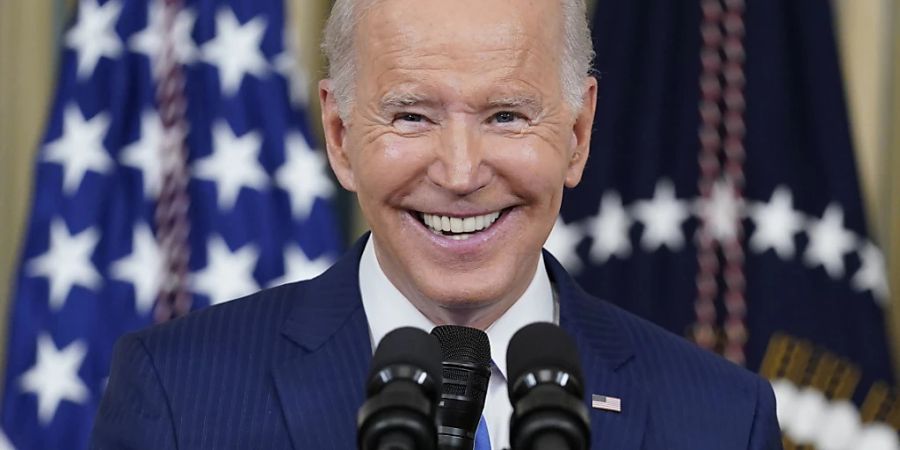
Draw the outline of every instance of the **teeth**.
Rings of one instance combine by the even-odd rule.
[[[468,217],[462,220],[462,231],[468,233],[475,231],[475,217]]]
[[[421,213],[422,218],[427,227],[437,234],[443,235],[450,232],[459,233],[447,236],[457,240],[461,240],[468,239],[472,233],[488,228],[500,217],[500,211],[483,215],[466,217],[464,218],[434,215],[425,213]]]
[[[463,220],[460,218],[450,218],[451,231],[455,233],[459,233],[463,231]]]

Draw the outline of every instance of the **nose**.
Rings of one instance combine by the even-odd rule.
[[[435,161],[429,166],[428,176],[433,183],[454,194],[462,196],[476,192],[490,183],[492,176],[492,172],[484,160],[484,150],[481,144],[481,139],[477,130],[477,126],[468,125],[464,118],[448,120],[441,131],[439,147],[436,151]]]

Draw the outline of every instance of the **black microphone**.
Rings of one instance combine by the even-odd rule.
[[[489,339],[483,331],[468,327],[447,325],[435,327],[432,331],[440,343],[442,355],[442,393],[437,412],[438,450],[473,450],[476,431],[481,418],[489,382],[491,357]]]
[[[583,378],[576,346],[571,337],[559,327],[550,323],[534,323],[519,330],[511,339],[507,355],[507,369],[511,382],[508,386],[510,400],[514,409],[510,425],[511,450],[585,450],[589,449],[590,431],[588,411],[583,399]]]
[[[393,330],[382,339],[374,354],[367,386],[367,400],[359,409],[357,419],[357,442],[359,450],[434,450],[436,446],[435,414],[441,386],[440,367],[440,345],[434,337],[417,328],[405,327]]]

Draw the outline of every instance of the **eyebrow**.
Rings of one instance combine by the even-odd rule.
[[[412,92],[395,92],[386,94],[379,103],[380,110],[389,112],[414,106],[434,106],[439,102],[425,95]],[[492,109],[502,109],[506,108],[511,109],[525,108],[535,112],[539,112],[543,110],[543,105],[539,98],[529,95],[513,95],[494,98],[488,100],[486,106]]]
[[[496,98],[488,100],[488,106],[492,108],[518,108],[523,107],[536,110],[540,110],[542,108],[542,104],[540,100],[530,95],[515,95],[513,96]]]
[[[408,92],[401,92],[397,93],[389,93],[382,98],[379,104],[381,111],[387,111],[409,107],[424,104],[433,104],[434,101],[425,96],[419,94]]]

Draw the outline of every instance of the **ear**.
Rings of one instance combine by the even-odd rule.
[[[356,186],[351,163],[346,147],[346,124],[340,114],[334,92],[332,79],[324,79],[319,81],[319,96],[326,149],[329,162],[340,184],[349,191],[356,192]]]
[[[581,106],[578,111],[573,126],[567,171],[565,181],[566,187],[572,188],[578,185],[582,177],[590,149],[590,141],[596,105],[597,81],[593,76],[588,76],[585,81]]]

